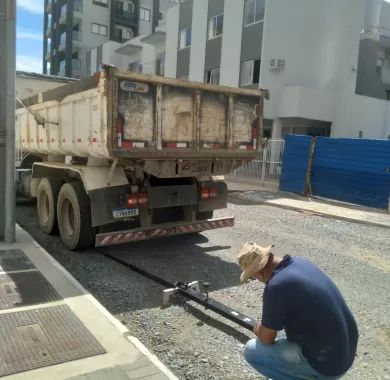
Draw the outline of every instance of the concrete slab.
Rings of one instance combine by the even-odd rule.
[[[251,191],[230,195],[236,198],[282,208],[300,211],[305,211],[327,217],[358,223],[390,229],[390,214],[385,211],[356,206],[348,204],[343,204],[334,202],[330,203],[324,200],[313,198],[306,198],[295,194],[275,193]]]
[[[142,379],[173,379],[177,380],[175,375],[159,361],[157,357],[148,351],[137,338],[131,336],[129,331],[116,319],[61,266],[21,228],[17,226],[16,232],[17,242],[13,244],[0,243],[0,250],[13,249],[21,249],[62,298],[63,299],[38,305],[24,306],[13,309],[1,310],[0,314],[11,313],[17,311],[31,310],[53,306],[67,305],[82,323],[92,334],[106,351],[106,353],[77,360],[2,377],[7,380],[40,380],[45,379],[56,380],[74,378],[88,374],[87,379],[100,379],[102,374],[97,372],[101,370],[107,370],[110,374],[112,369],[117,372],[117,367],[126,368],[125,372],[129,379],[139,378],[139,373],[143,373]],[[134,377],[131,373],[130,369],[134,369]],[[92,375],[95,371],[97,376]]]

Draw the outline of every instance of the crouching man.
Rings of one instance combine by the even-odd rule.
[[[254,332],[257,337],[247,342],[244,353],[245,359],[260,373],[274,380],[309,379],[337,379],[343,376],[352,365],[355,357],[358,339],[358,329],[354,318],[339,290],[329,277],[309,261],[302,258],[289,256],[279,257],[272,253],[272,247],[264,248],[254,243],[244,243],[238,257],[238,263],[242,270],[241,281],[245,282],[249,279],[256,279],[266,284],[263,295],[263,307],[261,323],[257,323]],[[275,339],[279,330],[285,330],[287,339]]]

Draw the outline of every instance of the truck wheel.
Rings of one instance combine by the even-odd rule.
[[[67,183],[62,186],[58,198],[57,207],[58,223],[61,239],[65,246],[71,250],[80,250],[91,246],[94,242],[95,235],[94,230],[91,225],[91,216],[90,201],[88,196],[86,193],[82,184],[78,182],[73,182],[71,183]]]
[[[213,211],[206,211],[202,212],[198,212],[197,215],[197,220],[201,220],[212,219],[213,217]]]
[[[57,212],[56,207],[58,195],[61,185],[60,181],[47,178],[43,178],[40,182],[37,192],[37,213],[39,225],[41,230],[47,234],[54,234],[58,233],[57,216]]]

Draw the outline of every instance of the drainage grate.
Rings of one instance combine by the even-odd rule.
[[[43,308],[0,315],[0,376],[2,376],[57,364],[105,353],[106,352],[96,339],[86,328],[67,305]]]
[[[30,305],[40,304],[62,299],[55,290],[39,271],[33,271],[31,272],[22,272],[16,273],[0,274],[0,309],[8,309]]]
[[[14,271],[21,270],[35,269],[35,266],[29,259],[22,250],[18,249],[12,249],[8,250],[0,250],[0,272]]]

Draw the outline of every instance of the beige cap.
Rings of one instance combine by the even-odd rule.
[[[237,259],[239,265],[243,271],[240,277],[241,282],[245,282],[257,272],[262,270],[266,265],[268,261],[269,256],[274,245],[265,248],[258,245],[254,242],[246,242],[242,247],[239,252]]]

